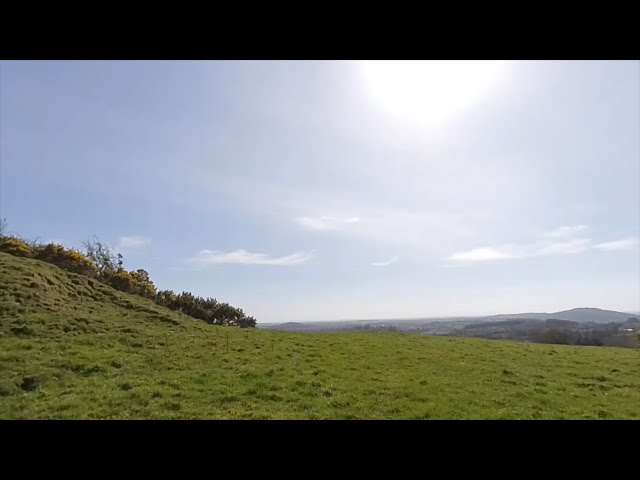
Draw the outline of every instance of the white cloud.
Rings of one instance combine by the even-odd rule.
[[[479,262],[500,260],[518,258],[518,256],[503,249],[499,249],[491,247],[480,247],[467,251],[455,253],[448,257],[449,260],[460,262]]]
[[[326,230],[335,230],[342,226],[357,223],[361,220],[357,217],[341,218],[330,216],[310,217],[306,216],[296,218],[295,221],[301,226],[306,229],[319,231]]]
[[[381,262],[375,262],[371,263],[372,266],[379,267],[385,267],[397,262],[398,258],[398,256],[394,256],[389,259],[389,260]]]
[[[619,251],[628,250],[638,246],[640,244],[640,240],[636,237],[629,237],[618,240],[594,245],[594,248],[605,251]]]
[[[151,239],[147,237],[133,235],[135,236],[124,236],[120,237],[118,242],[116,246],[115,245],[115,250],[121,252],[129,252],[141,249],[145,247],[151,243]]]
[[[566,241],[543,245],[539,245],[535,247],[529,256],[537,256],[560,255],[575,254],[584,252],[589,249],[591,240],[586,238],[579,238]]]
[[[226,253],[217,251],[204,250],[196,257],[192,259],[192,262],[202,266],[221,264],[242,264],[271,265],[288,266],[305,264],[315,256],[314,251],[308,252],[297,252],[287,256],[279,257],[273,257],[267,254],[249,252],[245,250],[240,249],[235,251]]]
[[[579,225],[570,227],[561,227],[553,231],[540,235],[548,239],[529,244],[517,245],[507,245],[499,247],[482,247],[455,253],[447,257],[448,260],[467,263],[514,259],[577,254],[588,251],[592,247],[590,238],[570,238],[575,234],[584,231],[586,227]]]
[[[543,237],[552,238],[569,238],[585,232],[589,228],[585,225],[573,225],[571,226],[562,226],[550,231],[546,232],[542,234]]]

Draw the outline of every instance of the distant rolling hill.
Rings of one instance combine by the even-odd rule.
[[[572,321],[582,323],[590,322],[597,323],[622,322],[634,316],[629,313],[607,310],[596,308],[576,308],[568,310],[552,313],[534,313],[506,314],[496,315],[484,318],[484,320],[501,320],[521,318],[548,320],[549,319],[554,319]]]
[[[432,325],[438,323],[449,325],[467,324],[473,322],[492,322],[519,319],[544,320],[563,320],[581,323],[597,323],[624,322],[630,318],[637,316],[632,313],[607,310],[596,308],[576,308],[552,313],[527,313],[501,314],[489,316],[445,317],[403,319],[385,319],[300,322],[258,324],[259,328],[266,329],[296,332],[339,331],[352,330],[360,330],[365,323],[377,328],[392,325],[400,331],[408,331],[424,325]]]

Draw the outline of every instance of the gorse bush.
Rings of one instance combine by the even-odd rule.
[[[83,244],[85,253],[56,244],[40,244],[36,241],[29,242],[14,236],[6,236],[1,232],[6,232],[6,220],[1,222],[0,243],[0,251],[16,256],[34,258],[57,266],[67,271],[94,278],[118,290],[147,298],[162,306],[212,324],[242,327],[256,327],[256,319],[248,316],[240,309],[214,299],[195,296],[189,292],[175,293],[169,290],[158,291],[146,270],[127,271],[123,266],[123,258],[121,254],[116,254],[95,236]]]
[[[126,270],[122,269],[111,272],[109,276],[103,277],[105,282],[114,288],[121,291],[126,292],[124,293],[138,294],[138,290],[134,280],[130,274]]]
[[[0,251],[16,256],[21,257],[27,257],[31,258],[33,255],[33,251],[29,244],[23,240],[19,238],[12,236],[8,236],[6,237],[0,237]]]
[[[65,270],[90,277],[96,277],[98,272],[94,264],[82,253],[73,249],[65,249],[62,245],[54,244],[47,244],[49,245],[35,247],[33,258],[53,264]]]
[[[143,269],[127,272],[124,268],[119,268],[114,271],[103,274],[104,282],[123,292],[139,295],[154,300],[156,295],[156,287],[150,279],[148,273]]]
[[[156,294],[157,290],[154,284],[151,280],[147,271],[143,269],[138,269],[138,270],[129,272],[129,274],[133,279],[138,290],[137,294],[146,298],[155,299]]]

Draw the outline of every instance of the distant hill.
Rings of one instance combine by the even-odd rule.
[[[305,323],[295,322],[287,322],[282,324],[270,324],[260,325],[261,328],[270,329],[276,329],[290,331],[302,331],[307,330],[313,326]]]
[[[512,320],[557,320],[582,323],[599,323],[624,322],[630,318],[637,316],[632,313],[607,310],[595,308],[577,308],[558,312],[501,314],[489,316],[414,318],[355,320],[347,320],[279,323],[259,324],[258,327],[262,329],[303,332],[344,331],[361,331],[366,324],[373,329],[383,329],[393,326],[399,331],[410,331],[418,333],[426,333],[425,328],[433,327],[437,324],[441,324],[446,328],[465,325],[478,322],[492,322]]]
[[[597,308],[575,308],[573,309],[551,313],[534,313],[506,314],[496,315],[488,317],[484,317],[484,320],[527,319],[534,319],[547,320],[551,319],[564,320],[582,323],[592,322],[597,323],[623,322],[634,315],[628,313],[601,309]]]
[[[598,323],[619,322],[623,322],[633,316],[627,313],[608,310],[604,310],[596,308],[575,308],[575,309],[559,312],[552,314],[554,318],[579,322],[591,322]]]
[[[484,321],[499,321],[515,319],[533,319],[542,320],[546,319],[551,318],[553,314],[545,313],[517,313],[513,314],[499,314],[490,316],[478,317]]]

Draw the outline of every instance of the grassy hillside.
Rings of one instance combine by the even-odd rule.
[[[335,418],[340,419],[517,418],[640,418],[640,351],[614,348],[557,346],[389,333],[304,334],[213,326],[165,309],[140,297],[121,293],[101,283],[59,269],[53,265],[0,253],[0,418],[244,418]]]

